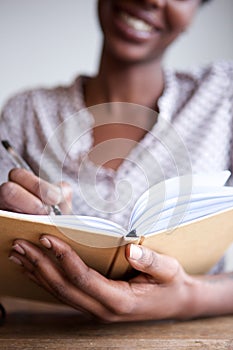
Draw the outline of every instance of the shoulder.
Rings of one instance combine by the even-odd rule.
[[[171,70],[169,69],[165,71],[168,91],[170,91],[170,95],[173,96],[174,103],[178,111],[186,105],[191,103],[195,104],[197,109],[199,104],[205,107],[206,103],[213,107],[225,103],[232,106],[233,84],[233,62],[220,61],[220,62],[213,63],[197,67],[183,71],[179,70]]]
[[[233,87],[233,61],[221,61],[213,63],[206,65],[200,66],[189,69],[185,71],[173,71],[172,74],[177,83],[180,87],[185,86],[191,89],[196,89],[202,86],[208,87],[212,86],[213,89],[218,88],[229,87]]]
[[[52,115],[56,112],[63,108],[63,109],[74,104],[81,107],[83,102],[82,89],[82,83],[83,77],[79,76],[69,85],[61,85],[50,88],[38,88],[21,92],[17,94],[12,96],[5,104],[2,110],[2,119],[10,117],[14,114],[18,119],[22,117],[26,118],[28,114],[34,113],[35,114],[40,115],[46,112],[48,116],[48,114]]]

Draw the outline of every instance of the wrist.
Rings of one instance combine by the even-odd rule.
[[[187,309],[189,313],[188,313],[187,317],[192,318],[194,318],[202,316],[206,313],[206,295],[206,288],[205,283],[203,279],[198,277],[192,276],[191,281],[189,285],[188,296],[188,304]]]
[[[181,302],[179,303],[179,307],[175,316],[176,319],[180,319],[181,320],[194,318],[199,316],[199,314],[201,311],[201,306],[200,291],[202,288],[200,285],[200,280],[197,278],[192,276],[186,275],[183,286],[180,293],[180,298]]]
[[[193,318],[205,316],[215,316],[227,314],[231,314],[233,311],[233,301],[232,297],[233,293],[233,283],[232,274],[221,274],[223,275],[190,276],[189,282],[186,289],[186,305],[185,309],[188,310],[183,314],[184,318]]]

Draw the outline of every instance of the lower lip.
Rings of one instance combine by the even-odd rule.
[[[123,37],[124,35],[125,39],[127,39],[133,41],[137,43],[142,43],[148,41],[151,37],[155,36],[154,35],[157,31],[151,30],[153,31],[146,32],[148,31],[142,31],[135,29],[128,24],[121,18],[119,14],[116,16],[114,16],[114,20],[113,21],[116,27]]]

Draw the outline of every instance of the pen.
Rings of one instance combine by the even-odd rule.
[[[136,229],[133,229],[133,230],[129,232],[126,236],[127,237],[136,237],[134,238],[138,237],[136,233]]]
[[[23,168],[29,171],[33,172],[31,168],[29,166],[25,161],[16,151],[10,144],[7,140],[2,140],[1,142],[4,147],[7,151],[12,161],[17,168]],[[62,214],[58,206],[56,205],[51,205],[52,209],[55,215],[62,215]]]

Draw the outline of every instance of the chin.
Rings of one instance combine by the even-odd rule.
[[[162,54],[151,52],[150,48],[148,48],[142,45],[133,45],[126,42],[115,40],[117,41],[111,40],[109,44],[107,42],[105,46],[107,54],[111,56],[114,59],[119,61],[120,62],[130,64],[137,64],[155,61],[159,60],[162,56]]]

